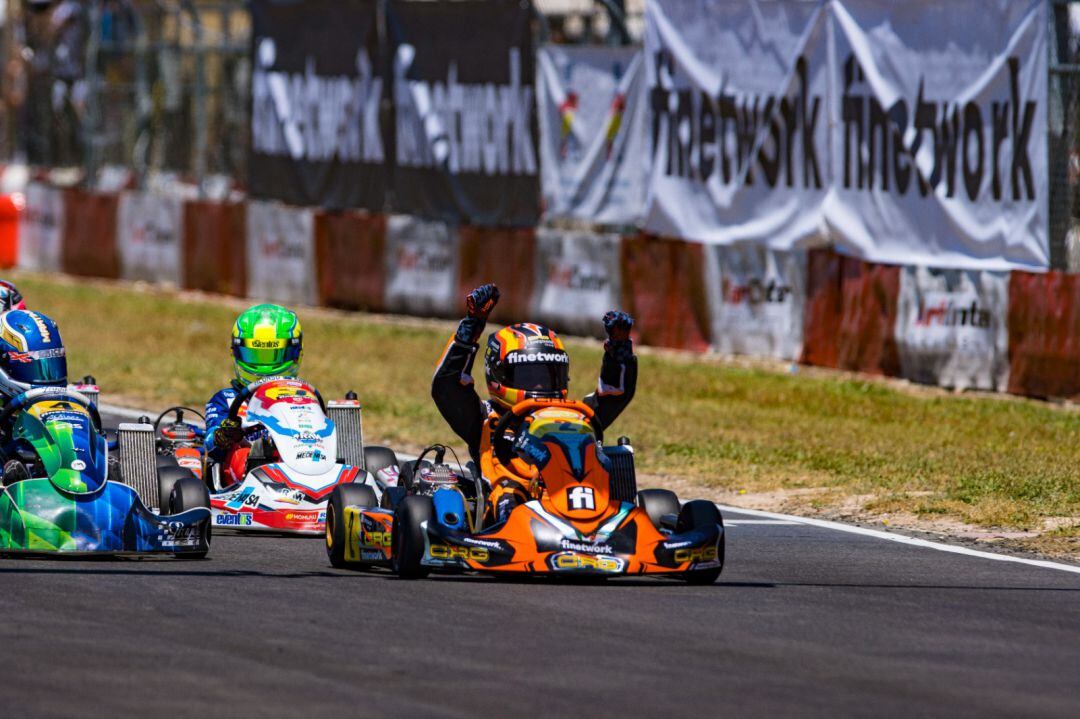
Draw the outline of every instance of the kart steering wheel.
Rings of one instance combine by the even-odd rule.
[[[254,394],[259,388],[267,384],[278,381],[287,380],[293,381],[296,378],[280,377],[271,377],[258,380],[250,384],[238,393],[230,405],[227,417],[236,420],[240,420],[239,413],[240,409]],[[328,411],[323,398],[317,389],[311,387],[315,395],[324,414]]]
[[[154,433],[158,432],[163,419],[170,413],[177,413],[177,421],[183,421],[181,416],[183,412],[189,412],[197,417],[205,423],[205,418],[203,414],[196,410],[189,407],[181,406],[173,406],[162,411],[153,423]]]
[[[67,389],[48,387],[40,387],[25,391],[14,397],[0,413],[0,431],[7,432],[8,422],[14,414],[33,402],[44,399],[49,399],[57,401],[66,401],[80,406],[86,410],[90,416],[92,425],[98,433],[102,433],[102,422],[98,409],[88,398],[81,394]]]
[[[532,411],[547,408],[556,408],[567,409],[578,412],[584,416],[596,436],[598,441],[602,441],[602,432],[596,423],[594,410],[583,402],[558,399],[527,399],[513,406],[494,427],[492,445],[497,458],[504,464],[508,465],[514,456],[512,439],[507,438],[507,430],[513,428],[515,437],[520,429],[520,425]]]

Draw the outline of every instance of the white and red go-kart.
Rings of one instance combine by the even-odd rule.
[[[222,488],[222,466],[210,462],[207,480],[210,487],[213,527],[245,531],[263,531],[318,535],[325,534],[325,511],[330,494],[337,485],[353,483],[370,485],[379,497],[382,489],[364,468],[365,451],[363,445],[359,402],[354,398],[332,402],[328,407],[317,390],[302,380],[287,378],[268,378],[252,384],[239,393],[230,406],[229,418],[240,419],[251,446],[243,482]],[[367,451],[390,451],[370,446]]]

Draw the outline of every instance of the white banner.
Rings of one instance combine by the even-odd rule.
[[[722,245],[747,240],[780,250],[797,246],[823,230],[842,251],[872,261],[992,270],[1048,267],[1048,177],[1046,151],[1047,20],[1044,0],[959,0],[931,5],[880,0],[771,1],[761,0],[654,0],[646,5],[647,90],[651,112],[653,162],[644,227],[656,233]]]
[[[539,228],[536,237],[536,278],[533,296],[533,315],[557,331],[588,335],[602,334],[602,317],[607,311],[621,307],[620,237],[616,235],[600,235],[584,232],[568,232]]]
[[[47,184],[38,182],[30,182],[25,189],[26,205],[20,218],[19,237],[19,266],[25,269],[46,272],[59,271],[61,262],[62,240],[64,224],[64,205],[63,190]]]
[[[770,250],[759,245],[732,245],[707,248],[705,273],[711,317],[713,347],[717,352],[769,357],[786,360],[797,360],[802,353],[804,312],[806,297],[805,281],[807,270],[806,252],[800,250],[788,251]]]
[[[599,224],[633,224],[641,219],[645,197],[648,162],[647,106],[644,93],[644,57],[640,49],[623,47],[546,45],[539,50],[537,56],[538,113],[540,128],[541,176],[545,218],[575,218]]]
[[[252,200],[247,203],[247,292],[250,297],[262,300],[313,305],[317,303],[316,281],[314,255],[313,210],[291,207],[276,203]]]
[[[444,223],[420,220],[411,216],[391,215],[387,224],[386,275],[386,305],[389,312],[422,315],[453,315],[460,312],[461,300],[458,296],[458,237],[456,229]]]
[[[1008,273],[928,269],[927,267],[902,267],[895,330],[903,377],[919,382],[955,388],[1006,391],[1009,371],[1008,342]]]
[[[183,206],[181,198],[149,192],[125,192],[120,195],[117,222],[117,244],[120,260],[122,278],[180,285],[181,281],[182,258],[181,253]]]

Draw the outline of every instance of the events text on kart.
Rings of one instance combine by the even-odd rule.
[[[102,430],[100,417],[94,403],[83,395],[62,387],[33,388],[13,397],[0,414],[0,423],[5,451],[4,485],[0,500],[0,552],[137,554],[144,553],[167,553],[189,558],[204,557],[209,549],[209,500],[205,488],[196,480],[174,482],[170,504],[161,510],[160,516],[150,511],[132,486],[109,475],[119,472],[119,465],[108,462],[109,444]],[[153,474],[153,466],[140,468]],[[118,452],[126,451],[121,442]]]

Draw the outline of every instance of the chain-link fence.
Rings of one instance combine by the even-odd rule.
[[[1048,149],[1050,180],[1050,236],[1051,266],[1080,273],[1080,2],[1067,0],[1052,0],[1053,18],[1051,22]]]
[[[192,0],[74,0],[8,2],[4,36],[4,154],[43,167],[80,167],[92,178],[101,167],[113,165],[132,169],[141,175],[152,169],[171,172],[199,181],[213,174],[244,178],[249,87],[249,17],[243,0],[199,2]]]

